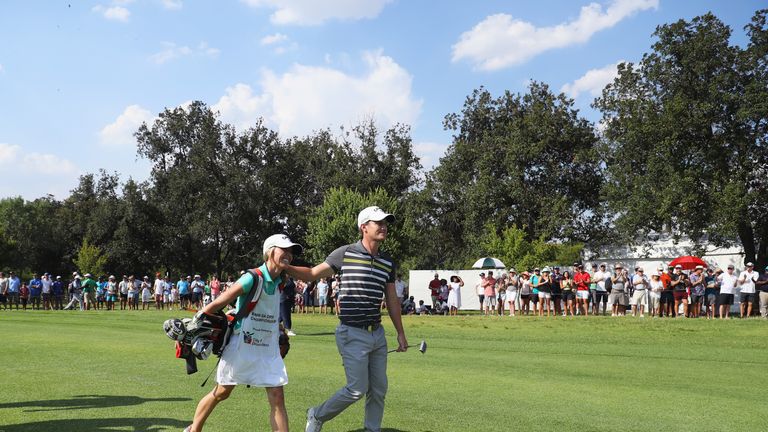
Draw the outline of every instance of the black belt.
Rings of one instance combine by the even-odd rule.
[[[343,324],[352,327],[362,329],[371,332],[376,330],[381,327],[381,322],[376,322],[378,323],[362,324]]]

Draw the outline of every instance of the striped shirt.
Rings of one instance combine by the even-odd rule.
[[[371,255],[362,244],[362,240],[358,242],[340,247],[331,253],[325,261],[341,278],[339,293],[339,318],[342,324],[357,326],[368,325],[381,322],[380,306],[385,294],[385,289],[388,283],[394,283],[396,278],[394,260],[384,251],[375,256]]]

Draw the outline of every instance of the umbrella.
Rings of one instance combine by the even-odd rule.
[[[506,268],[505,264],[498,259],[490,257],[486,257],[478,260],[472,265],[472,268],[479,269],[502,269]]]
[[[707,269],[708,264],[698,257],[692,256],[682,256],[675,259],[669,263],[669,266],[674,266],[681,265],[684,270],[691,270],[700,265]]]

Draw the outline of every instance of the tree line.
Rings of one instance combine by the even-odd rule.
[[[142,274],[155,271],[172,274],[233,272],[259,261],[261,241],[274,232],[285,232],[308,247],[305,261],[319,263],[333,248],[356,239],[356,213],[374,202],[399,216],[387,245],[405,268],[466,268],[479,256],[492,255],[519,266],[577,261],[585,244],[590,249],[645,242],[649,234],[663,230],[695,240],[699,246],[740,244],[745,250],[745,260],[768,265],[768,35],[767,10],[758,10],[744,29],[749,42],[744,48],[731,43],[732,30],[711,14],[656,27],[654,43],[638,63],[620,63],[617,77],[592,104],[603,116],[597,126],[583,117],[567,95],[554,93],[546,83],[532,82],[524,93],[505,92],[497,97],[482,87],[468,95],[459,111],[446,115],[442,126],[453,133],[452,142],[437,166],[425,173],[414,151],[409,125],[399,124],[382,131],[370,120],[350,129],[320,130],[304,137],[282,137],[259,120],[247,131],[237,131],[202,101],[163,111],[152,124],[143,124],[135,134],[139,156],[153,163],[149,179],[141,183],[104,171],[83,175],[69,196],[61,200],[48,196],[29,201],[16,197],[0,199],[0,268],[64,273],[74,270]]]

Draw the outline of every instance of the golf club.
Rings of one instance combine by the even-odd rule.
[[[425,340],[422,340],[420,344],[418,346],[418,350],[423,354],[424,354],[427,348],[427,345]],[[398,350],[396,349],[388,351],[388,353],[396,352]],[[410,345],[408,347],[414,347],[417,345]]]

